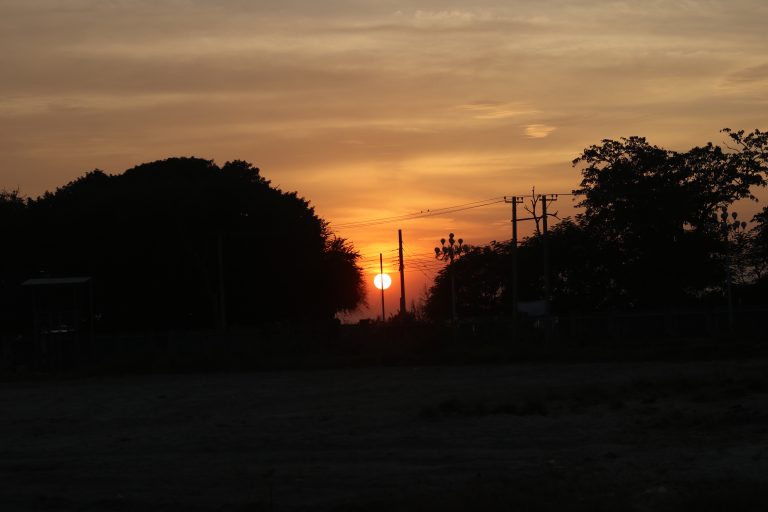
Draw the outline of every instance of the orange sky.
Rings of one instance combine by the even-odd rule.
[[[0,147],[3,157],[0,186],[35,196],[95,168],[117,173],[139,163],[172,156],[199,156],[219,162],[242,158],[256,164],[273,184],[308,197],[322,217],[336,224],[414,212],[530,191],[568,192],[579,184],[579,174],[569,163],[584,147],[604,139],[641,134],[660,146],[683,150],[708,141],[723,143],[721,128],[768,129],[768,4],[761,0],[705,0],[624,2],[597,0],[476,1],[224,0],[214,2],[199,0],[1,0],[0,9]],[[432,249],[450,230],[474,245],[509,238],[509,206],[498,205],[405,223],[337,230],[363,253],[366,265],[382,251],[397,248],[397,227],[403,228],[407,250],[417,258],[432,258]],[[420,297],[432,269],[409,269],[409,302]],[[379,307],[376,294],[371,297],[372,312],[360,311],[356,316],[375,315]],[[398,285],[396,278],[388,310],[395,311]],[[561,214],[569,210],[570,200],[561,197]]]

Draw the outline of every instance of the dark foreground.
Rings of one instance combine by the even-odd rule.
[[[439,510],[768,510],[768,360],[730,362],[716,361],[696,363],[544,364],[509,366],[354,369],[271,373],[117,377],[0,384],[0,510],[82,511]]]

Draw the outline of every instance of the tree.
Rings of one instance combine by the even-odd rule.
[[[501,245],[494,242],[488,246],[471,248],[464,251],[462,257],[456,259],[438,272],[433,285],[428,292],[424,306],[426,317],[437,320],[453,319],[454,297],[456,313],[459,317],[489,316],[500,313],[501,301],[506,289],[504,266],[507,262],[507,252]]]
[[[752,302],[763,302],[768,285],[768,207],[764,207],[761,212],[755,215],[752,220],[754,225],[749,230],[744,226],[734,229],[730,236],[734,270],[740,278],[741,297]],[[735,131],[727,128],[722,130],[730,139],[729,147],[732,151],[732,157],[736,164],[752,173],[763,178],[761,185],[765,185],[765,180],[768,173],[768,133],[758,130],[747,133],[743,130]]]
[[[727,153],[711,143],[680,153],[649,145],[642,136],[618,140],[607,140],[588,148],[573,162],[574,166],[582,164],[582,183],[574,193],[582,198],[579,204],[585,211],[577,220],[591,231],[600,234],[604,251],[600,262],[612,277],[610,296],[625,297],[624,306],[647,306],[665,304],[679,304],[695,298],[709,288],[718,286],[722,281],[722,268],[712,256],[722,250],[719,223],[715,216],[717,211],[739,199],[752,197],[752,187],[765,184],[763,173],[741,153]]]
[[[729,145],[729,149],[733,150],[732,157],[736,164],[751,174],[760,175],[765,179],[768,168],[768,133],[757,129],[752,132],[747,133],[743,130],[735,131],[725,127],[722,132],[726,133],[731,140],[733,146]],[[765,185],[765,181],[763,181],[760,185]]]
[[[347,241],[336,238],[303,197],[272,187],[250,163],[235,160],[219,167],[212,161],[196,158],[173,158],[140,165],[114,176],[97,170],[25,204],[24,225],[28,240],[13,247],[13,254],[18,258],[17,273],[30,278],[42,271],[53,276],[92,275],[96,286],[96,307],[102,318],[101,326],[115,329],[205,327],[216,326],[223,305],[231,323],[245,325],[277,321],[300,321],[328,319],[341,310],[353,309],[362,299],[362,272],[357,263],[358,255]]]
[[[27,211],[27,201],[23,198],[18,190],[8,190],[0,189],[0,231],[2,235],[2,250],[0,250],[0,332],[18,332],[28,320],[21,307],[23,299],[20,283],[24,280],[25,274],[21,269],[25,264],[25,257],[20,249],[25,246],[30,235]]]
[[[768,208],[765,208],[754,217],[755,225],[749,232],[749,245],[746,251],[746,256],[753,271],[755,279],[759,281],[768,280]]]

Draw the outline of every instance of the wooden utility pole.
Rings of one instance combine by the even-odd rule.
[[[404,273],[403,250],[402,230],[398,229],[399,249],[399,262],[400,284],[400,289],[401,293],[400,298],[400,316],[404,318],[406,314],[405,284]]]
[[[548,241],[548,222],[547,203],[548,199],[546,194],[540,195],[542,202],[542,215],[543,227],[542,234],[543,256],[543,267],[546,311],[549,315],[551,293],[549,252]]]
[[[383,261],[383,255],[384,254],[380,253],[380,272],[379,279],[380,277],[381,295],[382,321],[383,323],[386,319],[385,313],[384,294],[384,284]]]
[[[518,196],[513,196],[509,201],[505,196],[505,202],[511,203],[512,207],[512,239],[510,248],[511,256],[511,284],[513,329],[516,331],[517,324],[518,302],[518,272],[517,255],[518,235],[517,224],[518,220],[517,215]]]
[[[552,295],[550,269],[550,256],[548,236],[548,218],[549,214],[547,208],[548,204],[557,200],[557,194],[548,195],[544,194],[540,196],[542,201],[542,214],[543,228],[542,235],[544,274],[545,300],[545,306],[546,324],[545,335],[548,340],[554,336],[554,324],[552,323],[551,310],[551,301]],[[555,212],[552,216],[557,216],[557,212]]]
[[[544,294],[546,315],[549,315],[550,301],[552,294],[551,287],[549,246],[548,237],[548,217],[551,215],[557,218],[557,212],[550,214],[548,209],[549,203],[556,201],[560,194],[535,194],[535,187],[531,195],[521,196],[504,197],[504,202],[512,204],[512,234],[511,253],[512,267],[511,271],[512,283],[513,323],[513,330],[516,329],[519,301],[518,274],[517,261],[518,239],[517,222],[532,220],[536,223],[536,234],[541,235]],[[517,213],[518,204],[523,204],[524,208],[530,213],[530,217],[518,218]],[[537,202],[541,200],[542,210],[542,216],[537,215]],[[531,209],[524,205],[524,198],[531,198]],[[539,231],[539,221],[542,221],[542,232]]]

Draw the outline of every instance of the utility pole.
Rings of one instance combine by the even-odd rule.
[[[401,318],[404,318],[406,314],[405,284],[404,273],[403,250],[402,230],[398,228],[399,250],[399,262],[400,284],[400,289],[401,293],[400,298],[400,314]]]
[[[383,261],[383,255],[384,254],[380,253],[380,272],[381,296],[382,318],[382,322],[385,322],[386,318],[385,314],[384,293],[384,284]]]
[[[551,339],[554,333],[554,326],[550,315],[551,311],[551,305],[550,303],[552,295],[550,269],[550,257],[548,235],[548,218],[549,214],[547,208],[548,204],[557,200],[557,195],[553,194],[549,195],[543,194],[540,197],[542,201],[542,214],[543,228],[542,235],[544,275],[545,301],[546,328],[545,335],[547,339]],[[557,215],[556,211],[553,216]]]
[[[531,195],[504,197],[504,202],[512,204],[512,236],[511,253],[512,267],[511,271],[512,283],[513,323],[513,333],[516,333],[519,301],[518,274],[517,261],[518,239],[517,222],[532,220],[536,223],[536,234],[541,234],[542,250],[542,258],[544,285],[545,313],[549,316],[549,303],[551,296],[550,258],[548,242],[548,217],[551,215],[557,218],[557,212],[550,214],[548,210],[548,205],[558,199],[558,194],[536,194],[534,188]],[[518,218],[517,213],[518,204],[523,204],[525,209],[530,213],[531,217]],[[540,199],[542,207],[542,216],[537,215],[537,204]],[[525,198],[531,198],[531,209],[524,205]],[[539,233],[539,223],[541,219],[543,230]]]
[[[547,314],[549,311],[549,301],[552,295],[550,269],[550,256],[548,236],[548,216],[551,215],[557,217],[557,212],[549,214],[547,209],[549,204],[557,200],[558,198],[558,194],[543,194],[539,196],[542,202],[542,215],[543,229],[542,233],[543,249],[544,280],[545,292],[547,304]]]
[[[549,314],[550,307],[549,303],[551,295],[550,270],[548,239],[547,198],[546,194],[540,195],[542,202],[542,213],[543,229],[542,234],[543,256],[544,287],[545,291],[545,295],[546,313]]]
[[[515,335],[517,330],[518,296],[518,275],[517,252],[518,237],[517,224],[517,214],[518,196],[513,196],[509,201],[505,196],[505,202],[512,204],[512,241],[510,247],[512,264],[511,275],[512,309],[513,332]]]

